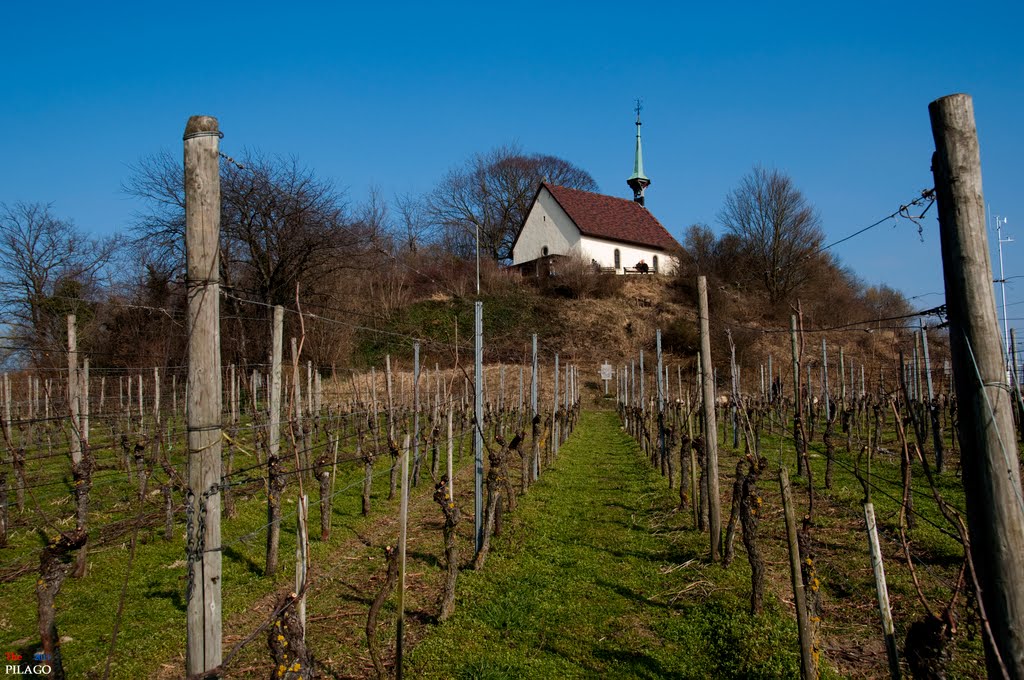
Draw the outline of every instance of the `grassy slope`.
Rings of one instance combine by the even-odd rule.
[[[183,525],[175,526],[175,541],[164,542],[161,529],[140,531],[136,558],[131,573],[115,658],[112,664],[112,677],[144,677],[185,646],[185,625]],[[90,552],[89,572],[85,580],[67,578],[57,600],[59,633],[66,638],[62,646],[65,669],[70,677],[83,677],[91,672],[102,672],[129,556],[129,535],[120,544]],[[295,506],[292,498],[287,498],[281,532],[281,564],[276,579],[263,578],[265,532],[259,532],[247,542],[233,541],[265,523],[265,501],[258,497],[238,502],[238,517],[224,522],[224,541],[229,546],[224,555],[224,608],[228,617],[245,609],[252,601],[294,580]],[[0,644],[9,649],[21,649],[28,659],[38,648],[34,573],[2,586],[5,611],[0,622]],[[358,509],[360,489],[356,487],[334,499],[335,531],[344,532],[348,524],[362,524]],[[360,483],[361,471],[352,466],[340,467],[336,489]],[[386,473],[375,478],[375,501],[386,495]],[[321,559],[328,551],[323,543],[311,541],[313,559]],[[310,509],[311,531],[319,535],[319,506]]]
[[[585,412],[570,442],[563,447],[558,462],[520,504],[515,522],[499,541],[484,571],[460,577],[457,615],[431,633],[411,652],[409,673],[417,677],[790,677],[799,674],[795,625],[771,597],[765,615],[752,619],[748,614],[749,572],[741,559],[727,572],[699,561],[706,550],[704,535],[673,528],[687,519],[671,512],[673,503],[659,475],[646,465],[633,443],[621,432],[614,412]]]
[[[177,665],[185,646],[185,582],[184,523],[179,512],[172,542],[164,541],[162,520],[154,529],[140,529],[135,561],[131,569],[111,673],[112,678],[151,677],[168,660]],[[290,475],[282,512],[279,570],[273,579],[264,578],[266,501],[261,489],[252,485],[244,496],[236,488],[237,516],[223,522],[225,643],[228,648],[236,641],[234,621],[270,593],[294,582],[297,489],[294,475]],[[89,568],[85,579],[66,578],[57,600],[57,623],[62,642],[64,668],[70,678],[103,672],[129,559],[131,534],[112,544],[89,551]],[[333,503],[332,543],[319,542],[319,492],[310,489],[311,558],[317,567],[329,563],[342,551],[345,539],[362,533],[393,512],[398,500],[388,502],[388,460],[378,462],[373,482],[373,511],[368,519],[361,516],[362,465],[339,464]],[[18,651],[28,658],[39,649],[35,590],[36,568],[27,574],[0,586],[0,648]],[[108,482],[94,487],[92,526],[135,514],[132,485]],[[4,551],[2,564],[27,559],[38,565],[39,538],[24,526],[11,534],[12,546]],[[235,454],[236,469],[252,465],[252,461]],[[162,504],[159,494],[150,499],[150,512]],[[429,482],[417,494],[428,494]]]

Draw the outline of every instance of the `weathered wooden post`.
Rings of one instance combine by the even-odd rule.
[[[401,483],[399,541],[399,566],[398,613],[396,629],[396,678],[403,678],[405,603],[406,575],[406,555],[409,497],[409,468],[410,438],[407,433],[404,440],[401,456]]]
[[[306,623],[306,593],[308,569],[309,549],[307,524],[308,518],[308,495],[300,495],[299,504],[297,509],[295,583],[296,592],[299,596],[297,604],[297,615],[302,628],[302,639],[305,639]]]
[[[190,675],[220,666],[222,651],[221,618],[221,546],[220,535],[221,423],[222,389],[219,320],[219,270],[220,226],[219,129],[217,119],[209,116],[192,116],[186,126],[184,136],[184,163],[188,319],[188,398],[187,402],[189,555],[186,670]]]
[[[664,476],[668,473],[667,466],[665,427],[664,413],[665,403],[666,382],[663,378],[663,364],[661,331],[659,327],[656,331],[656,346],[658,379],[657,384],[657,420],[658,438],[657,442],[659,462],[662,475]]]
[[[795,513],[792,502],[790,486],[787,469],[783,465],[779,473],[780,485],[789,550],[792,583],[798,628],[801,656],[801,677],[805,680],[812,680],[817,677],[817,665],[814,653],[812,637],[801,568],[801,559],[797,533]]]
[[[700,333],[704,430],[704,442],[706,454],[710,540],[710,555],[713,562],[718,561],[721,541],[721,515],[718,472],[717,429],[715,406],[716,402],[712,361],[710,351],[710,331],[706,276],[698,276],[699,318]]]
[[[931,427],[933,438],[933,444],[935,449],[936,473],[943,472],[944,462],[942,432],[939,416],[938,406],[935,400],[934,388],[931,371],[931,365],[926,330],[922,321],[920,328],[928,395],[927,409],[931,422]]]
[[[71,421],[71,435],[69,441],[69,447],[73,465],[81,465],[82,459],[82,436],[80,424],[80,397],[79,392],[80,386],[78,360],[76,315],[67,315],[68,354],[68,404]]]
[[[803,436],[803,425],[802,421],[803,411],[803,401],[801,397],[800,374],[800,359],[797,335],[797,324],[796,315],[791,315],[791,343],[794,385],[794,438],[796,458],[796,470],[799,477],[803,468],[803,455],[806,445]]]
[[[419,449],[420,431],[420,426],[419,422],[421,405],[420,400],[420,345],[417,341],[414,345],[413,397],[413,441],[412,441],[414,465],[412,475],[412,486],[418,485],[421,462],[421,457]]]
[[[88,449],[88,442],[84,436],[81,414],[82,378],[78,362],[76,315],[67,315],[68,350],[68,403],[71,421],[70,449],[76,501],[76,529],[84,534],[81,544],[81,549],[77,552],[75,568],[71,575],[77,578],[84,577],[87,569],[87,553],[88,547],[86,530],[88,513],[89,494],[91,486],[92,461]]]
[[[270,392],[269,401],[269,423],[267,436],[268,492],[268,527],[265,574],[270,575],[274,574],[277,568],[283,483],[280,477],[280,425],[282,386],[283,320],[283,307],[279,305],[274,307],[273,313]]]
[[[873,505],[870,501],[864,501],[864,509],[871,560],[876,588],[877,601],[882,625],[891,679],[899,680],[901,676],[893,621],[888,594],[885,574]]]
[[[1011,679],[1024,678],[1024,559],[1024,510],[1009,388],[1006,375],[992,285],[992,271],[987,240],[979,149],[971,97],[958,93],[931,102],[929,111],[936,148],[932,163],[936,191],[954,381],[959,402],[958,436],[962,452],[972,452],[961,460],[973,561],[982,590],[981,597],[994,639],[986,641],[986,657],[989,677],[1002,676],[1001,664]]]
[[[475,348],[474,379],[474,469],[475,473],[474,522],[475,549],[478,553],[482,545],[483,535],[482,513],[483,509],[483,484],[484,470],[483,451],[484,447],[483,432],[483,302],[478,300],[475,304]]]
[[[532,449],[532,475],[530,481],[536,481],[539,475],[539,461],[540,453],[539,438],[540,434],[539,419],[539,406],[538,401],[539,397],[538,386],[539,373],[538,358],[538,341],[537,334],[532,334],[532,367],[531,390],[532,434],[531,439]]]
[[[552,460],[558,453],[559,431],[558,416],[559,394],[559,355],[556,351],[554,358],[553,391],[552,416],[552,424],[550,448]]]

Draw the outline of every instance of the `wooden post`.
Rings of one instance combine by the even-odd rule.
[[[538,381],[539,377],[538,354],[538,339],[537,334],[532,334],[532,367],[531,390],[532,426],[532,436],[531,441],[533,449],[532,456],[532,472],[531,481],[535,481],[539,476],[539,457],[540,453],[538,440],[539,434],[538,418],[539,416],[539,408],[538,404],[539,394]]]
[[[875,580],[877,600],[882,623],[883,632],[889,666],[890,675],[893,680],[900,680],[901,675],[893,621],[888,594],[884,568],[877,530],[873,505],[871,502],[864,502],[864,509],[871,561]]]
[[[161,385],[159,368],[154,367],[154,401],[153,410],[155,426],[159,429],[161,421],[160,411],[161,393]]]
[[[806,443],[803,439],[803,428],[802,424],[803,408],[803,402],[801,398],[800,375],[800,360],[797,336],[797,321],[795,315],[791,315],[791,345],[794,382],[794,441],[796,457],[796,465],[797,475],[801,474],[803,463],[803,452]]]
[[[931,429],[933,437],[933,443],[935,450],[936,472],[941,473],[944,467],[943,442],[938,406],[935,401],[934,385],[932,378],[931,365],[926,330],[922,322],[920,328],[928,394],[927,409],[931,422]],[[1014,332],[1011,328],[1011,337]]]
[[[296,461],[296,477],[302,496],[303,481],[307,476],[309,467],[307,446],[305,446],[306,440],[303,434],[304,430],[303,419],[303,402],[299,364],[299,351],[296,337],[291,337],[290,342],[292,365],[292,418],[292,440],[294,441]]]
[[[277,304],[273,311],[270,394],[269,401],[269,424],[267,436],[268,466],[271,478],[279,465],[281,401],[282,391],[283,316],[283,307]],[[265,574],[270,575],[276,573],[280,530],[281,491],[275,479],[271,479],[271,483],[268,489],[268,529]]]
[[[482,523],[484,462],[483,457],[483,379],[483,302],[478,300],[475,304],[475,352],[474,375],[474,469],[475,473],[474,500],[474,525],[475,549],[478,553],[482,545],[484,527]]]
[[[447,488],[449,500],[454,500],[453,479],[453,451],[454,447],[453,434],[453,404],[449,398],[446,409],[447,411],[447,474],[448,481]]]
[[[1016,415],[1016,424],[1019,432],[1024,431],[1024,412],[1021,408],[1022,403],[1021,394],[1020,377],[1016,345],[1015,328],[1010,328],[1009,362],[1011,379],[1010,382],[1013,388],[1014,411]],[[922,335],[924,338],[924,330],[922,324]]]
[[[779,477],[789,549],[791,572],[791,580],[793,588],[801,655],[801,677],[805,680],[817,678],[817,665],[814,658],[810,624],[806,604],[806,597],[801,569],[801,559],[798,541],[795,515],[792,502],[787,470],[783,465],[780,469]]]
[[[718,472],[717,427],[715,408],[716,403],[711,352],[706,276],[698,276],[699,318],[701,351],[700,358],[702,374],[703,411],[707,474],[711,562],[718,561],[721,541],[721,515]]]
[[[79,390],[80,386],[78,362],[76,322],[76,315],[67,315],[68,352],[68,403],[71,421],[71,434],[69,445],[73,465],[80,465],[82,461],[82,437],[80,415],[80,399]]]
[[[991,627],[994,646],[986,638],[986,657],[989,677],[1001,676],[1000,658],[1010,679],[1024,678],[1024,559],[1024,509],[1011,403],[992,288],[992,273],[986,230],[979,149],[971,97],[957,93],[931,102],[929,110],[936,149],[932,163],[938,208],[952,362],[960,416],[958,434],[961,450],[972,454],[961,459],[973,560],[982,589],[982,601]]]
[[[413,436],[412,440],[413,454],[413,462],[412,485],[418,485],[418,480],[421,464],[419,447],[420,435],[420,411],[421,407],[420,400],[420,345],[417,341],[414,345],[414,359],[413,382],[412,390],[413,392]]]
[[[302,629],[302,639],[305,640],[306,622],[306,593],[304,592],[308,571],[309,550],[307,522],[308,518],[308,494],[300,496],[297,512],[297,534],[295,576],[296,593],[300,595],[297,604],[297,613]]]
[[[730,398],[730,416],[733,438],[732,446],[734,450],[738,448],[739,444],[739,427],[737,405],[739,397],[738,378],[738,374],[735,352],[735,346],[730,337],[730,379],[731,383]]]
[[[551,445],[551,454],[552,458],[557,455],[559,446],[559,426],[558,419],[559,393],[559,355],[556,351],[554,358],[553,389],[552,416]]]
[[[184,162],[188,319],[188,377],[187,422],[188,442],[189,584],[186,667],[187,674],[199,673],[220,666],[222,654],[221,617],[221,555],[220,549],[221,409],[222,399],[219,315],[220,180],[219,175],[219,129],[216,117],[194,116],[188,120],[184,135]]]
[[[76,528],[81,532],[85,531],[87,524],[89,493],[91,485],[91,463],[82,426],[81,405],[82,377],[78,364],[76,316],[68,314],[68,403],[71,420],[71,434],[70,443],[76,502]],[[85,576],[87,567],[87,552],[88,546],[86,536],[76,556],[76,563],[73,574],[77,579]]]
[[[664,418],[665,400],[667,381],[663,376],[664,367],[663,363],[661,331],[659,327],[656,331],[656,347],[658,379],[657,384],[657,403],[658,455],[661,473],[664,477],[668,473],[667,466],[665,426]]]
[[[90,362],[87,356],[83,361],[80,377],[80,409],[81,437],[86,447],[90,438],[90,395],[89,388]]]
[[[399,585],[397,602],[398,612],[396,636],[396,678],[403,678],[404,634],[406,571],[406,553],[409,495],[409,466],[410,438],[408,433],[405,437],[401,457],[401,489],[399,537]]]

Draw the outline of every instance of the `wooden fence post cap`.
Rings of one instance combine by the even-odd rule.
[[[929,110],[944,106],[965,100],[968,105],[971,105],[973,101],[971,95],[964,93],[953,93],[933,100],[929,105]]]
[[[189,118],[185,128],[184,135],[185,139],[205,133],[216,133],[219,137],[219,126],[217,118],[212,116],[198,115],[194,115]]]

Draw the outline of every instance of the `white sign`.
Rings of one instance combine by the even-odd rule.
[[[612,365],[608,363],[601,364],[601,379],[607,381],[613,379],[614,375],[614,370]]]

